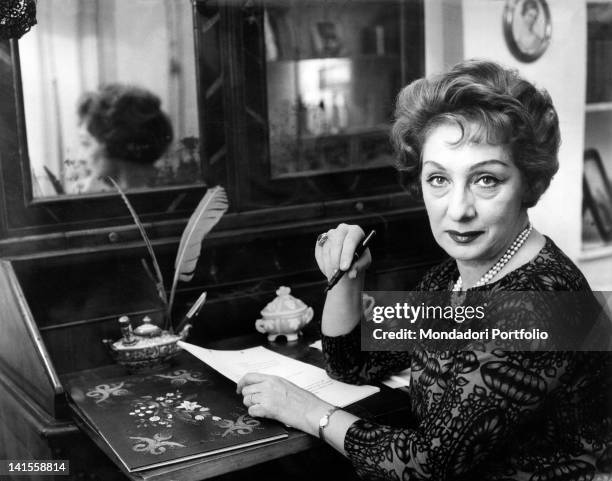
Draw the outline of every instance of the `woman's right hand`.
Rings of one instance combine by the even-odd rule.
[[[340,224],[334,229],[327,231],[328,240],[321,246],[317,241],[315,248],[315,256],[320,270],[329,280],[334,274],[339,269],[346,271],[351,265],[355,251],[366,235],[360,226],[354,225]],[[371,261],[370,249],[366,249],[362,256],[353,265],[348,273],[343,278],[347,278],[353,280],[363,276]]]

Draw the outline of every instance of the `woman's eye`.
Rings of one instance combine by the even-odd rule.
[[[444,177],[437,175],[432,175],[434,176],[430,176],[427,180],[428,183],[434,187],[440,187],[445,185],[447,181]]]
[[[486,175],[479,177],[476,182],[479,185],[483,187],[488,187],[488,188],[497,186],[500,182],[500,180],[495,177],[489,175]]]

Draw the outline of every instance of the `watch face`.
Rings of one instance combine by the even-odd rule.
[[[324,441],[325,441],[324,431],[324,427],[325,429],[329,423],[330,418],[333,413],[340,409],[339,407],[334,407],[328,411],[319,421],[319,438]]]
[[[328,425],[329,421],[329,414],[327,414],[321,418],[319,422],[319,427],[322,428],[326,427]]]

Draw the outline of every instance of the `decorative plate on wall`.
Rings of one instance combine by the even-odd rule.
[[[507,0],[503,17],[504,34],[509,48],[517,59],[524,62],[532,62],[539,58],[547,49],[551,40],[552,28],[550,10],[545,0]]]

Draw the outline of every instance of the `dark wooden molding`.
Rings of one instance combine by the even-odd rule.
[[[382,217],[390,219],[420,217],[424,211],[422,204],[413,200],[408,193],[397,194],[330,202],[264,209],[243,213],[231,213],[224,216],[219,224],[207,238],[206,242],[216,244],[234,239],[245,241],[254,236],[269,236],[290,233],[294,230],[311,231],[318,229],[327,229],[342,222],[359,224],[369,219]],[[36,228],[28,229],[28,235],[0,239],[0,257],[9,257],[39,255],[50,256],[54,252],[59,256],[95,250],[108,251],[133,248],[142,244],[141,236],[134,224],[130,223],[86,229],[78,229],[47,233]],[[176,244],[186,224],[186,219],[144,222],[147,233],[156,245]]]
[[[25,392],[14,382],[4,375],[3,371],[0,369],[0,385],[4,390],[7,396],[14,398],[22,408],[22,415],[39,434],[42,438],[52,438],[70,435],[78,432],[78,429],[71,419],[60,420],[46,412],[44,409],[34,402],[32,398]]]

